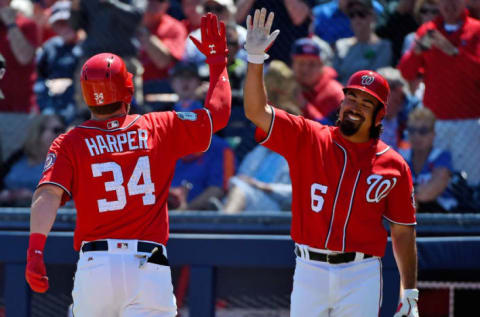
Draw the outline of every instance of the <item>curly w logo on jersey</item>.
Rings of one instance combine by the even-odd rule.
[[[367,184],[370,185],[367,192],[366,197],[367,202],[373,202],[378,203],[382,199],[387,196],[389,192],[393,189],[397,182],[397,178],[394,177],[391,179],[384,178],[382,175],[372,174],[367,179]]]

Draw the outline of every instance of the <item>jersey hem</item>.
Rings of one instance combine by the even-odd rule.
[[[272,121],[270,125],[269,130],[265,139],[259,142],[260,146],[261,145],[267,142],[269,139],[271,135],[273,129],[275,118],[275,111],[273,106],[269,105],[272,111]]]
[[[409,223],[405,223],[392,220],[385,216],[383,216],[384,218],[390,222],[397,224],[404,225],[413,226],[417,225],[417,222]]]
[[[43,182],[37,185],[37,189],[38,188],[42,185],[47,184],[52,184],[57,186],[63,189],[70,197],[71,198],[73,198],[71,193],[62,185],[58,183],[54,182],[46,181],[47,182]]]

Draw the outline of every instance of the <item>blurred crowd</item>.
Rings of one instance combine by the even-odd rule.
[[[121,56],[134,76],[135,93],[131,111],[139,114],[155,111],[189,111],[201,108],[208,86],[208,69],[201,54],[188,36],[200,37],[200,17],[207,12],[215,13],[226,24],[229,74],[232,87],[232,113],[228,126],[214,136],[209,150],[178,160],[168,203],[172,210],[216,210],[227,213],[239,213],[243,211],[289,211],[291,199],[291,189],[288,164],[283,157],[257,144],[254,139],[255,128],[244,116],[242,87],[246,72],[246,53],[243,48],[246,36],[245,19],[253,10],[264,7],[276,14],[273,29],[281,29],[280,36],[270,50],[265,75],[266,87],[270,103],[289,112],[329,125],[336,124],[337,110],[343,97],[342,87],[351,74],[361,69],[375,69],[389,81],[391,91],[381,139],[402,154],[412,169],[418,212],[474,212],[480,209],[480,0],[56,0],[0,0],[0,206],[29,206],[33,192],[40,177],[48,147],[55,137],[90,117],[83,102],[79,82],[79,68],[90,56],[103,52],[111,52]]]

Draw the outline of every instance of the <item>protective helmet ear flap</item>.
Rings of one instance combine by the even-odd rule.
[[[127,78],[125,84],[125,96],[123,101],[128,104],[130,104],[132,100],[134,92],[133,78],[133,74],[128,72],[127,73]]]

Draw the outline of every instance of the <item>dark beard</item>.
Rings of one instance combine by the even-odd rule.
[[[347,136],[351,136],[353,135],[359,130],[360,126],[361,125],[357,125],[353,122],[349,120],[341,120],[339,124],[339,127],[342,133]]]
[[[347,112],[343,114],[343,119],[338,121],[337,124],[339,126],[340,130],[343,134],[347,136],[351,136],[355,134],[359,129],[364,120],[364,118],[362,118],[359,122],[350,120],[347,116],[347,115],[352,112]]]

